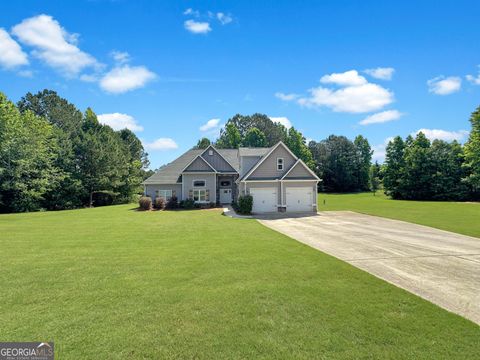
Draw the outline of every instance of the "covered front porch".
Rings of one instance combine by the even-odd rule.
[[[239,174],[218,174],[216,180],[216,202],[222,204],[230,204],[234,201],[236,201],[237,195],[237,189],[235,181]]]

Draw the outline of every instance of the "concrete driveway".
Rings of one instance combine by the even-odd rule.
[[[389,282],[420,296],[446,309],[480,324],[480,239],[461,235],[410,223],[345,211],[324,212],[311,216],[289,218],[278,216],[263,217],[258,220],[263,224],[308,245],[338,258]]]

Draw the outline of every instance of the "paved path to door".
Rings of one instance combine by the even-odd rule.
[[[258,219],[261,223],[308,245],[338,258],[389,282],[420,296],[446,309],[480,324],[480,238],[470,237],[410,223],[345,211],[319,213],[314,216],[298,216],[291,218],[279,216],[265,216]]]

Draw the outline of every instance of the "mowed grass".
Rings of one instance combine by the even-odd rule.
[[[136,212],[131,205],[69,211],[6,215],[0,215],[0,335],[1,341],[54,341],[57,359],[246,359],[258,358],[271,359],[413,359],[473,359],[480,353],[480,330],[479,326],[340,261],[264,227],[254,220],[229,219],[215,210],[172,212]]]
[[[330,194],[320,193],[318,196],[318,211],[333,210],[347,210],[420,224],[475,237],[480,237],[480,203],[444,202],[422,201],[411,201],[393,200],[386,196],[379,190],[374,197],[372,193],[340,194]]]

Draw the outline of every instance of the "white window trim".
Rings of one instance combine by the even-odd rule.
[[[206,203],[209,201],[205,200],[200,200],[200,191],[201,193],[202,191],[204,192],[204,196],[206,199],[206,193],[207,189],[206,188],[198,187],[192,189],[193,193],[193,200],[197,203]],[[198,198],[199,200],[195,200],[195,192],[198,192]]]
[[[173,195],[173,191],[170,189],[158,189],[160,190],[156,190],[156,195],[161,198],[164,198],[167,202]],[[161,193],[164,192],[165,196],[162,196]],[[166,194],[170,193],[169,194],[169,195]]]
[[[285,158],[279,157],[276,160],[276,167],[277,171],[284,171],[285,166],[284,159]],[[281,165],[282,169],[279,169],[279,165]],[[279,162],[279,160],[281,160],[281,164]]]
[[[195,190],[195,188],[199,189],[206,188],[206,180],[204,179],[193,179],[192,182],[192,186]],[[202,181],[204,182],[204,186],[196,186],[194,185],[196,181]]]

